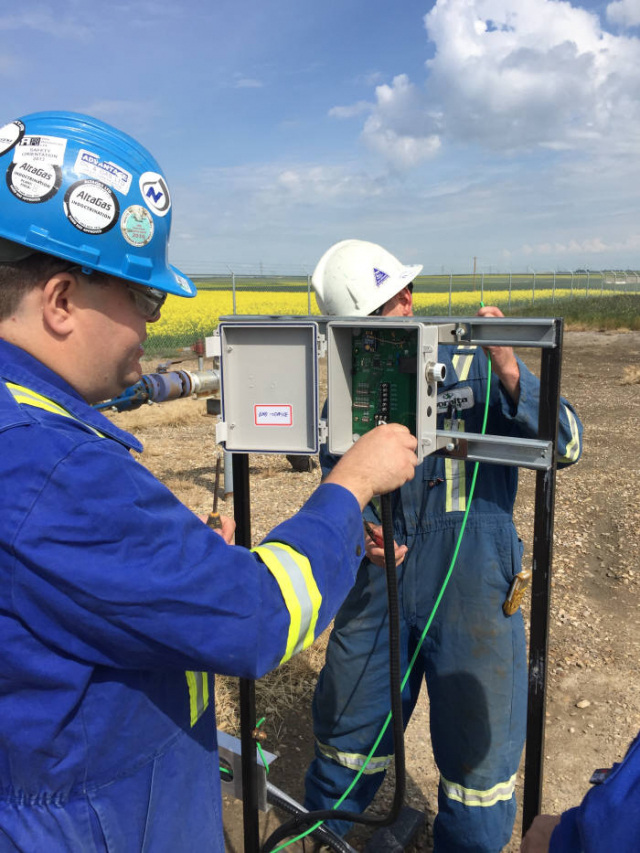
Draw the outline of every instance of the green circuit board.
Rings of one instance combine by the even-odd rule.
[[[352,421],[354,434],[362,435],[382,422],[394,422],[406,425],[415,436],[416,428],[416,374],[418,329],[387,329],[378,327],[370,329],[357,328],[352,339]]]

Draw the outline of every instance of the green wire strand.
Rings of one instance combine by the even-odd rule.
[[[401,690],[403,690],[415,664],[417,658],[449,582],[452,573],[456,563],[473,498],[479,466],[479,462],[475,462],[469,496],[459,535],[449,567],[441,588],[401,684]],[[356,785],[374,754],[387,729],[392,718],[391,712],[389,712],[381,730],[363,765],[341,797],[337,800],[332,809],[337,810]],[[487,388],[481,434],[485,434],[488,420],[492,371],[490,354],[488,355]],[[323,821],[321,820],[299,835],[274,849],[271,853],[277,853],[297,841],[306,837],[322,825]],[[484,307],[482,301],[480,307]]]
[[[268,776],[270,770],[260,743],[260,742],[256,740],[256,744],[258,752],[265,768],[266,773]],[[256,724],[256,729],[260,727],[265,721],[267,718],[263,716]]]

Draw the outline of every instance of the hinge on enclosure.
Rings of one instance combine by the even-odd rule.
[[[326,336],[318,333],[317,339],[317,343],[318,357],[322,357],[326,355],[327,349],[327,343]]]
[[[328,437],[328,427],[326,419],[319,419],[318,424],[318,428],[319,444],[326,444]]]
[[[216,425],[216,443],[225,443],[227,439],[227,424],[223,421],[219,421]]]
[[[205,353],[206,357],[220,357],[221,353],[221,343],[219,331],[217,329],[213,335],[205,338]]]

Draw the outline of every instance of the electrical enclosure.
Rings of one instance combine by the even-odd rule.
[[[313,455],[319,451],[318,399],[318,328],[315,322],[286,323],[233,321],[229,323],[221,322],[219,326],[219,342],[221,366],[221,400],[222,416],[216,430],[217,440],[230,452],[265,452]]]
[[[328,387],[328,445],[330,453],[338,455],[345,453],[360,436],[382,422],[403,423],[419,439],[417,452],[420,460],[436,450],[437,382],[431,375],[436,366],[438,353],[438,326],[411,321],[369,317],[357,320],[338,320],[327,323]]]

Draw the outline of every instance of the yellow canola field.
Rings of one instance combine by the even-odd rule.
[[[210,334],[217,327],[220,316],[231,315],[233,311],[232,291],[202,291],[193,299],[170,296],[163,307],[160,320],[149,326],[149,337],[180,336],[187,340]],[[308,303],[307,293],[237,292],[236,297],[236,314],[277,316],[293,314],[307,315]],[[416,314],[446,313],[448,306],[448,292],[414,294],[414,309]],[[452,312],[459,314],[462,308],[474,314],[480,304],[480,291],[452,293]],[[484,291],[484,305],[507,306],[508,291]],[[532,291],[518,290],[512,292],[512,305],[522,302],[531,302]],[[551,299],[552,289],[541,289],[536,291],[536,299]],[[570,290],[557,288],[555,297],[560,298],[570,295]],[[320,314],[313,294],[310,301],[312,314]]]

